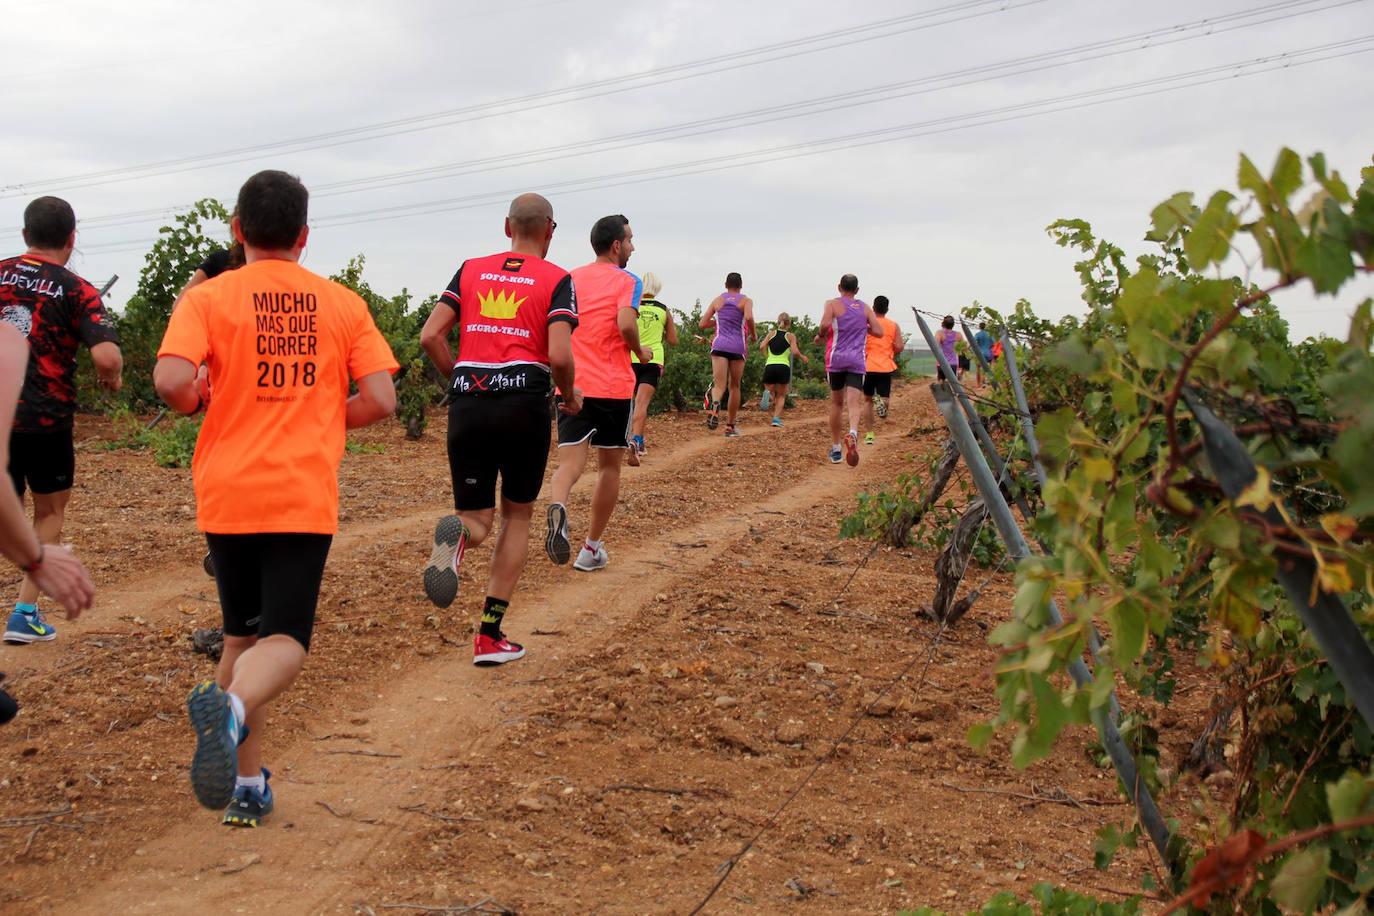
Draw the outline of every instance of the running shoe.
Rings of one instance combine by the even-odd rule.
[[[503,633],[498,640],[480,633],[475,637],[473,663],[477,666],[489,666],[502,664],[519,659],[525,655],[525,651],[523,647],[508,640]]]
[[[207,552],[203,560],[203,567],[207,575],[213,579],[215,576],[215,571],[213,561],[211,554]]]
[[[859,457],[857,436],[852,432],[846,434],[844,441],[845,455],[845,460],[848,465],[852,467],[856,466],[859,462]]]
[[[217,809],[226,806],[233,797],[237,770],[237,748],[242,739],[243,731],[232,710],[228,694],[213,681],[205,681],[193,688],[187,699],[188,714],[198,739],[190,769],[191,784],[197,799],[205,808]]]
[[[712,398],[713,384],[708,386],[703,397],[703,410],[707,410],[711,409],[712,403]]]
[[[875,444],[875,434],[871,431],[866,434],[864,441],[864,445],[871,445]]]
[[[740,437],[741,434],[733,424],[727,424],[724,435],[726,437]]]
[[[636,435],[632,437],[632,448],[638,455],[642,456],[646,454],[647,450],[644,438],[642,435]]]
[[[834,464],[840,464],[843,460],[843,452],[841,446],[837,445],[832,445],[829,450],[829,455],[830,461]]]
[[[568,563],[571,555],[571,546],[568,531],[567,509],[560,503],[553,503],[548,507],[547,514],[546,552],[553,564],[562,565]]]
[[[4,642],[25,644],[40,641],[50,641],[56,638],[56,628],[47,623],[41,610],[36,607],[32,612],[22,611],[16,608],[9,617],[3,638]]]
[[[783,427],[783,420],[779,417],[774,417],[771,422],[771,426],[779,428]]]
[[[274,805],[273,795],[270,784],[271,772],[264,767],[262,771],[265,787],[261,790],[247,786],[237,786],[222,818],[223,825],[251,828],[259,827],[261,819],[272,812]]]
[[[888,408],[886,400],[880,395],[875,394],[873,400],[874,410],[878,417],[882,418],[886,418]]]
[[[457,594],[459,581],[459,569],[466,542],[466,530],[457,515],[448,515],[440,519],[436,526],[432,553],[423,575],[424,591],[431,602],[442,609],[452,604]]]
[[[593,550],[584,545],[573,565],[576,570],[591,572],[604,568],[608,563],[608,555],[603,546]]]
[[[711,401],[708,415],[706,419],[706,425],[708,429],[714,430],[718,427],[720,419],[719,415],[720,409],[720,401]]]
[[[638,467],[641,463],[638,451],[631,442],[626,449],[626,463],[631,467]]]

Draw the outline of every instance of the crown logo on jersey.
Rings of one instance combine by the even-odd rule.
[[[485,293],[479,293],[478,297],[481,316],[498,319],[511,319],[515,317],[520,307],[527,297],[517,299],[507,291],[494,292],[489,290]]]

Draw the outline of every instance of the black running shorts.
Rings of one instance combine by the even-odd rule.
[[[731,361],[742,361],[746,359],[746,355],[723,350],[713,349],[710,352],[710,356],[724,358]]]
[[[654,363],[634,363],[633,368],[635,377],[636,391],[640,385],[647,385],[656,388],[659,383],[663,369],[661,365]]]
[[[583,443],[589,440],[592,446],[600,448],[627,448],[631,415],[631,399],[594,398],[583,398],[581,411],[575,416],[558,413],[558,446]]]
[[[834,392],[849,388],[862,389],[865,377],[863,373],[847,372],[828,372],[827,374],[830,390]]]
[[[255,636],[287,635],[309,650],[322,577],[333,535],[302,533],[206,534],[206,538],[213,563],[221,607],[224,633],[231,636]]]
[[[770,385],[786,385],[790,383],[791,377],[791,369],[788,365],[775,363],[764,365],[761,384]]]
[[[864,395],[871,397],[876,394],[884,398],[890,397],[893,372],[867,372],[864,377],[862,389]]]
[[[514,503],[532,503],[537,499],[545,473],[551,436],[548,394],[510,392],[494,395],[456,396],[449,404],[448,450],[455,505],[460,512],[490,509],[496,505],[496,484],[499,473],[502,498]]]
[[[51,494],[70,489],[73,485],[75,461],[72,428],[38,431],[13,431],[10,436],[8,470],[17,493],[22,497],[27,486],[36,494]]]

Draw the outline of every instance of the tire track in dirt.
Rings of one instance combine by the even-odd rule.
[[[515,666],[480,670],[469,665],[468,643],[457,639],[453,651],[415,662],[399,671],[374,671],[369,687],[373,702],[352,710],[339,704],[317,711],[311,737],[271,747],[279,806],[267,828],[248,834],[219,828],[212,813],[198,810],[187,793],[185,810],[161,835],[136,840],[137,849],[117,871],[62,902],[62,907],[92,912],[163,912],[194,908],[230,912],[244,907],[245,883],[238,870],[249,870],[253,912],[317,912],[353,903],[358,880],[379,848],[415,841],[432,822],[426,814],[402,807],[437,808],[444,802],[429,772],[476,754],[528,709],[529,684],[564,668],[566,659],[586,653],[665,588],[703,576],[735,539],[779,514],[796,515],[828,501],[849,498],[859,487],[891,475],[882,445],[863,449],[866,461],[856,470],[824,463],[819,449],[815,471],[756,502],[703,499],[694,518],[679,518],[673,531],[614,548],[609,568],[590,575],[562,569],[550,583],[521,588],[518,625],[531,654]],[[670,450],[653,451],[642,468],[625,470],[623,497],[643,482],[672,480],[703,457],[729,458],[728,448],[744,443],[745,455],[775,447],[780,438],[765,432],[726,444],[717,436],[693,438]],[[382,540],[426,545],[436,510],[343,530],[334,548],[343,554]],[[190,574],[108,596],[109,610],[160,597],[173,601],[196,576]],[[823,433],[824,418],[789,423],[789,430]],[[541,525],[532,532],[531,564],[543,564]],[[787,435],[794,448],[814,437]],[[585,496],[590,479],[578,485]],[[167,603],[163,615],[177,614]]]

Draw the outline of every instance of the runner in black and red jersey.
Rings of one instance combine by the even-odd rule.
[[[21,500],[26,488],[33,492],[34,528],[42,543],[59,543],[74,476],[73,421],[76,397],[75,378],[77,348],[81,343],[89,347],[100,386],[115,392],[121,387],[122,360],[117,332],[95,288],[65,268],[75,245],[75,215],[70,205],[60,198],[45,196],[32,201],[25,209],[23,237],[28,249],[24,255],[0,261],[0,319],[14,326],[27,338],[30,356],[10,438],[8,470]],[[4,636],[5,642],[28,643],[55,639],[56,632],[36,607],[39,589],[29,575],[21,583],[15,610],[9,617]]]
[[[448,449],[457,515],[444,516],[436,527],[433,552],[423,577],[426,594],[435,605],[446,608],[456,598],[459,566],[465,547],[483,542],[494,526],[497,476],[501,477],[502,526],[493,552],[480,628],[474,642],[474,665],[496,665],[523,657],[523,647],[506,639],[500,628],[528,553],[528,534],[533,504],[542,486],[550,442],[550,380],[567,394],[558,409],[571,416],[581,410],[581,393],[575,389],[571,337],[578,320],[572,280],[568,272],[545,260],[555,226],[551,204],[538,194],[522,194],[512,202],[504,226],[511,243],[509,251],[463,262],[420,332],[422,345],[436,368],[450,378]],[[457,327],[458,357],[449,349],[448,334]]]

